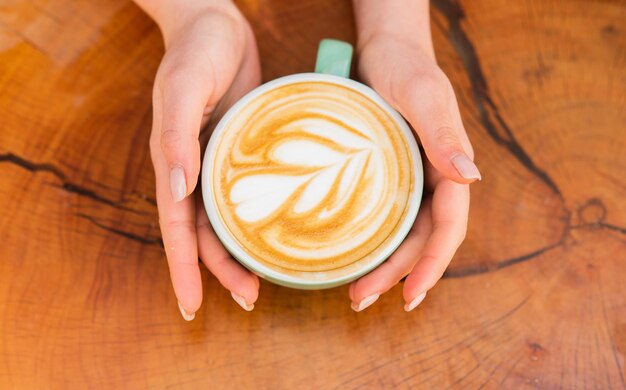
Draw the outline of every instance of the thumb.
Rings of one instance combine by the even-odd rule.
[[[197,184],[200,168],[200,144],[198,138],[204,114],[209,114],[231,85],[238,69],[243,51],[244,40],[240,31],[238,19],[220,12],[214,12],[204,16],[202,23],[193,23],[188,32],[178,37],[168,48],[157,74],[154,91],[155,125],[159,125],[153,132],[153,142],[161,152],[158,157],[165,159],[170,175],[162,181],[169,182],[173,200],[177,203],[193,192]]]
[[[158,148],[168,170],[165,174],[169,176],[164,182],[169,182],[173,200],[179,202],[192,192],[196,185],[200,168],[200,144],[198,140],[203,113],[211,93],[211,87],[203,73],[188,65],[169,69],[164,69],[157,82],[154,92],[154,109],[160,111],[160,127],[154,129],[153,137],[157,140]]]
[[[473,161],[474,152],[463,127],[452,87],[449,80],[439,68],[424,70],[417,72],[413,67],[404,65],[396,67],[393,72],[380,71],[379,61],[373,61],[375,66],[365,68],[364,76],[367,81],[409,122],[419,137],[429,161],[445,177],[458,183],[470,183],[481,178],[480,172]]]
[[[200,169],[200,144],[198,138],[204,114],[206,110],[210,109],[215,91],[212,64],[200,63],[192,59],[187,58],[176,61],[163,61],[156,77],[153,99],[153,105],[155,112],[155,126],[153,133],[156,155],[163,160],[167,170],[164,174],[168,176],[162,180],[170,185],[171,196],[174,202],[179,202],[188,195],[192,193],[197,183]]]
[[[398,110],[409,122],[418,134],[427,156],[432,165],[447,178],[459,183],[468,183],[481,179],[481,175],[473,160],[473,153],[461,122],[452,87],[446,76],[442,72],[431,75],[419,75],[400,83],[401,87],[397,88],[400,93],[393,100]]]

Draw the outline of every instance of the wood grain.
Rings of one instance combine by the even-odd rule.
[[[5,2],[0,8],[0,350],[0,388],[268,388],[626,388],[626,187],[624,183],[626,140],[626,5],[625,1],[438,0],[433,3],[432,18],[438,59],[455,86],[467,130],[472,138],[484,181],[473,186],[469,236],[444,277],[416,312],[403,313],[400,286],[393,289],[364,313],[351,312],[346,288],[312,292],[295,291],[264,283],[254,313],[243,312],[208,272],[203,271],[205,301],[194,323],[181,320],[170,284],[158,229],[152,168],[148,152],[151,84],[163,50],[158,29],[138,8],[125,0],[89,1],[35,0]],[[355,34],[349,1],[238,1],[252,23],[259,42],[265,79],[312,69],[317,41],[325,36],[354,41]]]

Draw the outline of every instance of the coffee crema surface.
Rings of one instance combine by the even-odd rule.
[[[412,156],[400,127],[388,113],[368,97],[353,89],[335,83],[306,81],[279,86],[251,100],[226,123],[219,136],[213,162],[213,193],[219,216],[231,235],[252,258],[281,273],[313,280],[340,277],[374,260],[377,254],[397,232],[406,213],[414,179]]]

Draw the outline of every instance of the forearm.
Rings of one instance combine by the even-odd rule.
[[[170,36],[180,27],[181,23],[191,20],[198,14],[212,10],[224,11],[234,8],[231,0],[187,0],[183,1],[177,0],[134,0],[134,2],[148,14],[157,24],[165,37]]]
[[[357,46],[357,52],[369,40],[380,34],[385,34],[397,36],[403,40],[411,40],[434,58],[434,52],[430,27],[429,0],[353,0],[358,39]]]

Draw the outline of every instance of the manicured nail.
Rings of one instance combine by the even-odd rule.
[[[353,302],[352,301],[351,307],[354,311],[359,312],[365,309],[373,304],[380,296],[380,294],[376,293],[375,293],[363,299],[358,305]]]
[[[424,299],[426,295],[426,292],[423,292],[412,300],[410,303],[405,304],[404,309],[407,313],[411,311],[421,303]]]
[[[170,171],[170,183],[171,191],[174,202],[178,202],[184,199],[186,194],[186,182],[184,170],[181,166],[174,166]]]
[[[185,310],[180,303],[181,302],[178,302],[178,306],[182,316],[186,321],[192,321],[195,317],[195,313],[190,313]]]
[[[250,304],[250,305],[246,303],[245,298],[232,292],[231,291],[231,295],[235,302],[245,310],[248,311],[252,311],[254,308],[254,304]]]
[[[463,154],[459,154],[452,158],[451,162],[462,177],[468,180],[481,180],[481,175],[477,167],[470,158]]]

